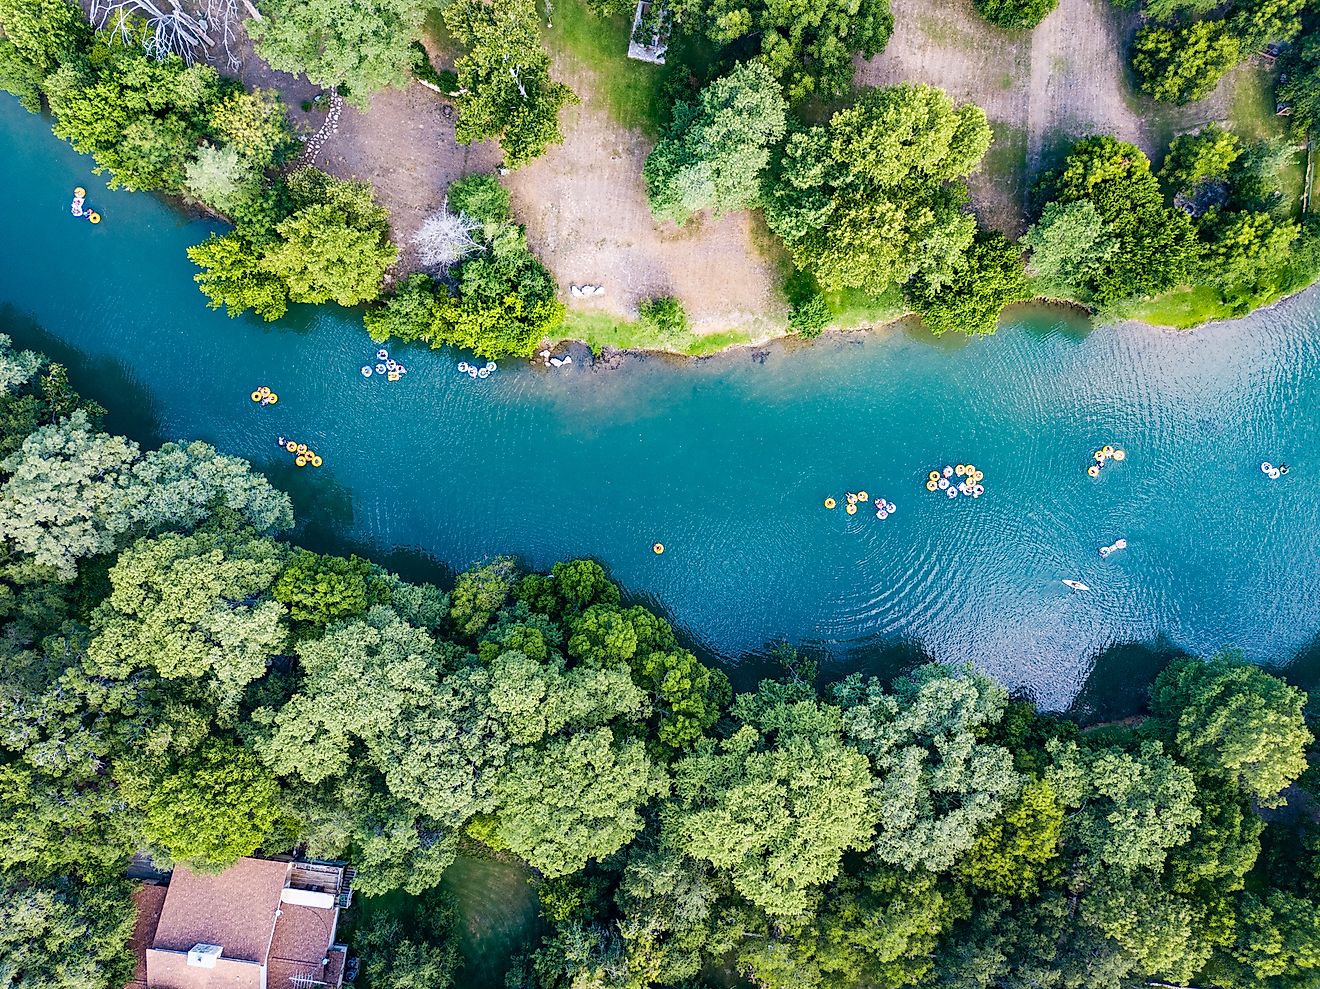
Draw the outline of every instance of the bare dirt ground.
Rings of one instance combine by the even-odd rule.
[[[654,143],[639,131],[619,125],[597,95],[591,69],[563,54],[556,58],[554,73],[580,96],[583,104],[564,112],[565,143],[504,179],[513,196],[516,215],[526,224],[529,242],[562,284],[604,284],[607,294],[589,299],[566,298],[568,305],[585,310],[598,309],[620,316],[634,317],[638,303],[651,296],[673,295],[682,300],[697,334],[739,329],[757,338],[767,336],[787,315],[778,290],[779,269],[756,248],[759,219],[745,213],[696,220],[681,229],[670,223],[658,223],[650,213],[640,170]]]
[[[942,87],[958,100],[978,103],[985,109],[995,132],[995,142],[984,164],[970,183],[976,210],[984,222],[1014,235],[1025,227],[1025,202],[1031,180],[1054,160],[1067,140],[1089,134],[1113,134],[1154,154],[1166,136],[1226,117],[1230,82],[1223,85],[1208,99],[1186,109],[1157,105],[1132,91],[1123,53],[1136,22],[1115,10],[1110,0],[1060,0],[1059,6],[1033,32],[1006,32],[984,22],[969,0],[950,0],[934,9],[924,0],[893,0],[895,32],[884,54],[857,66],[856,82],[867,85],[886,85],[917,80]]]

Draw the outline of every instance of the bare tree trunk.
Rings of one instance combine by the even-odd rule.
[[[249,0],[243,0],[243,4],[251,18],[259,22],[264,20],[261,14],[255,5]]]

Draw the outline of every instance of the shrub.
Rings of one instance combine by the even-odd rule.
[[[643,324],[651,328],[663,339],[671,340],[686,333],[690,327],[688,317],[680,301],[675,298],[666,296],[645,300],[639,307],[639,316]]]

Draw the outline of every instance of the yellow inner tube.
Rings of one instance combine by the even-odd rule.
[[[306,453],[308,449],[305,444],[297,444],[295,448],[297,453],[301,455]]]
[[[660,555],[664,553],[665,549],[664,545],[658,542],[653,545],[653,551],[656,555]]]
[[[984,473],[978,470],[971,475],[974,482],[980,483],[984,478]]]
[[[976,470],[975,466],[971,464],[967,464],[965,467],[965,471],[968,475],[973,474]]]
[[[86,191],[84,187],[75,187],[74,192],[74,196],[78,198],[86,198]]]
[[[318,455],[312,455],[311,460],[312,466],[319,468],[322,464],[322,458]]]
[[[262,396],[258,391],[252,392],[250,397],[253,402],[259,402]]]
[[[294,441],[291,440],[286,443],[286,448],[288,452],[293,453],[297,452],[298,448],[298,444]]]
[[[1114,447],[1111,445],[1106,445],[1102,448],[1101,452],[1107,457],[1112,455],[1114,451]]]
[[[868,493],[864,490],[857,493],[857,500],[860,502],[866,502],[870,499]]]
[[[967,471],[967,466],[963,464],[958,464],[955,468],[955,473],[960,476],[964,475]]]
[[[936,491],[938,488],[938,484],[936,480],[932,479],[927,482],[926,486],[929,491]]]
[[[937,481],[940,476],[940,472],[932,470],[928,475],[929,480],[933,481]]]
[[[1126,454],[1125,450],[1120,448],[1115,450],[1113,454],[1113,458],[1117,461],[1121,461],[1125,460]]]
[[[99,213],[93,211],[88,214],[90,222],[93,224],[99,224],[101,218],[100,217]]]
[[[307,457],[300,455],[295,459],[296,466],[300,467],[305,467],[307,463]]]
[[[1098,477],[1100,473],[1099,467],[1093,464],[1087,471],[1089,476],[1094,477]]]
[[[275,405],[278,401],[278,395],[272,392],[267,396],[267,400],[268,404]]]
[[[836,500],[832,497],[827,497],[824,501],[824,507],[828,509],[832,509],[836,507]]]
[[[851,515],[855,514],[857,510],[855,504],[848,504],[846,509],[847,514]]]

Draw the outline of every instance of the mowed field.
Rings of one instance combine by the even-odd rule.
[[[788,311],[781,287],[786,271],[782,252],[755,212],[701,218],[683,228],[652,218],[640,170],[659,132],[658,99],[667,69],[625,59],[627,22],[601,20],[588,12],[582,0],[557,0],[545,36],[557,77],[570,85],[582,101],[562,114],[566,140],[537,161],[503,178],[530,243],[559,281],[570,312],[566,331],[596,345],[638,340],[637,328],[625,326],[645,298],[670,294],[681,299],[691,318],[695,339],[678,344],[692,354],[781,335]],[[967,0],[893,0],[895,31],[884,54],[855,63],[858,86],[882,86],[907,81],[930,83],[987,110],[995,141],[979,172],[970,179],[974,208],[983,222],[1014,236],[1026,229],[1028,194],[1035,176],[1058,160],[1071,138],[1107,132],[1137,144],[1157,159],[1171,138],[1213,120],[1232,121],[1256,136],[1274,129],[1263,70],[1250,64],[1232,73],[1208,100],[1182,108],[1153,103],[1134,92],[1122,52],[1137,22],[1105,0],[1065,0],[1032,32],[1005,32],[986,23]],[[399,271],[411,268],[410,240],[423,219],[443,204],[448,184],[465,173],[494,170],[502,156],[493,142],[463,147],[454,140],[454,115],[444,100],[419,85],[378,94],[366,112],[349,107],[313,162],[339,176],[369,179],[390,211],[395,235],[403,250]],[[324,114],[297,106],[310,88],[250,58],[243,73],[248,84],[273,85],[284,91],[293,117],[314,131]],[[452,66],[456,52],[436,22],[427,39],[436,66]],[[571,284],[603,284],[606,294],[587,299],[571,297]]]

